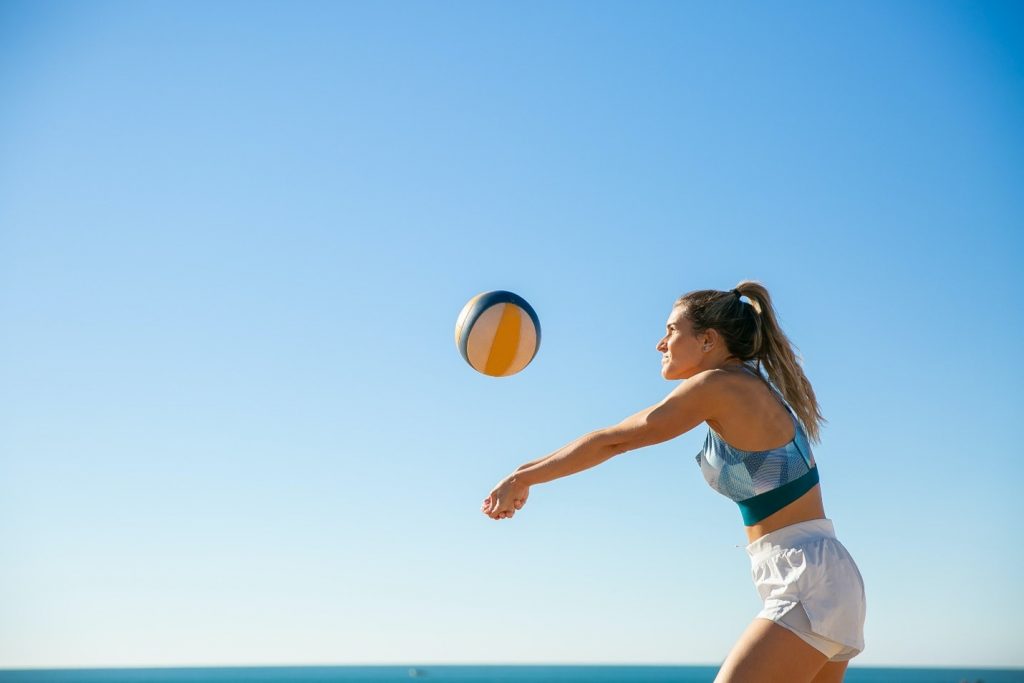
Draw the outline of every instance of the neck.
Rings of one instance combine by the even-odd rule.
[[[744,363],[738,359],[732,356],[722,359],[717,359],[706,364],[705,370],[712,369],[719,369],[730,370],[745,367]]]

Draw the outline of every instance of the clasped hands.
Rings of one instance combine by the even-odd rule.
[[[529,495],[529,486],[517,480],[514,473],[502,480],[483,501],[481,511],[491,518],[497,520],[512,517],[516,511],[522,509]]]

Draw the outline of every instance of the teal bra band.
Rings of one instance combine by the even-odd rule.
[[[759,522],[802,496],[819,483],[819,476],[817,466],[798,478],[780,487],[738,502],[743,521],[746,526],[751,526]]]

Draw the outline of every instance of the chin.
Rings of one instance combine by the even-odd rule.
[[[693,376],[696,373],[689,373],[677,371],[672,371],[665,367],[662,371],[662,376],[667,380],[686,380]]]

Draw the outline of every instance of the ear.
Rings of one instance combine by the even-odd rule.
[[[710,328],[700,335],[700,340],[702,347],[702,349],[707,346],[709,351],[713,349],[721,340],[721,336],[716,329]]]

